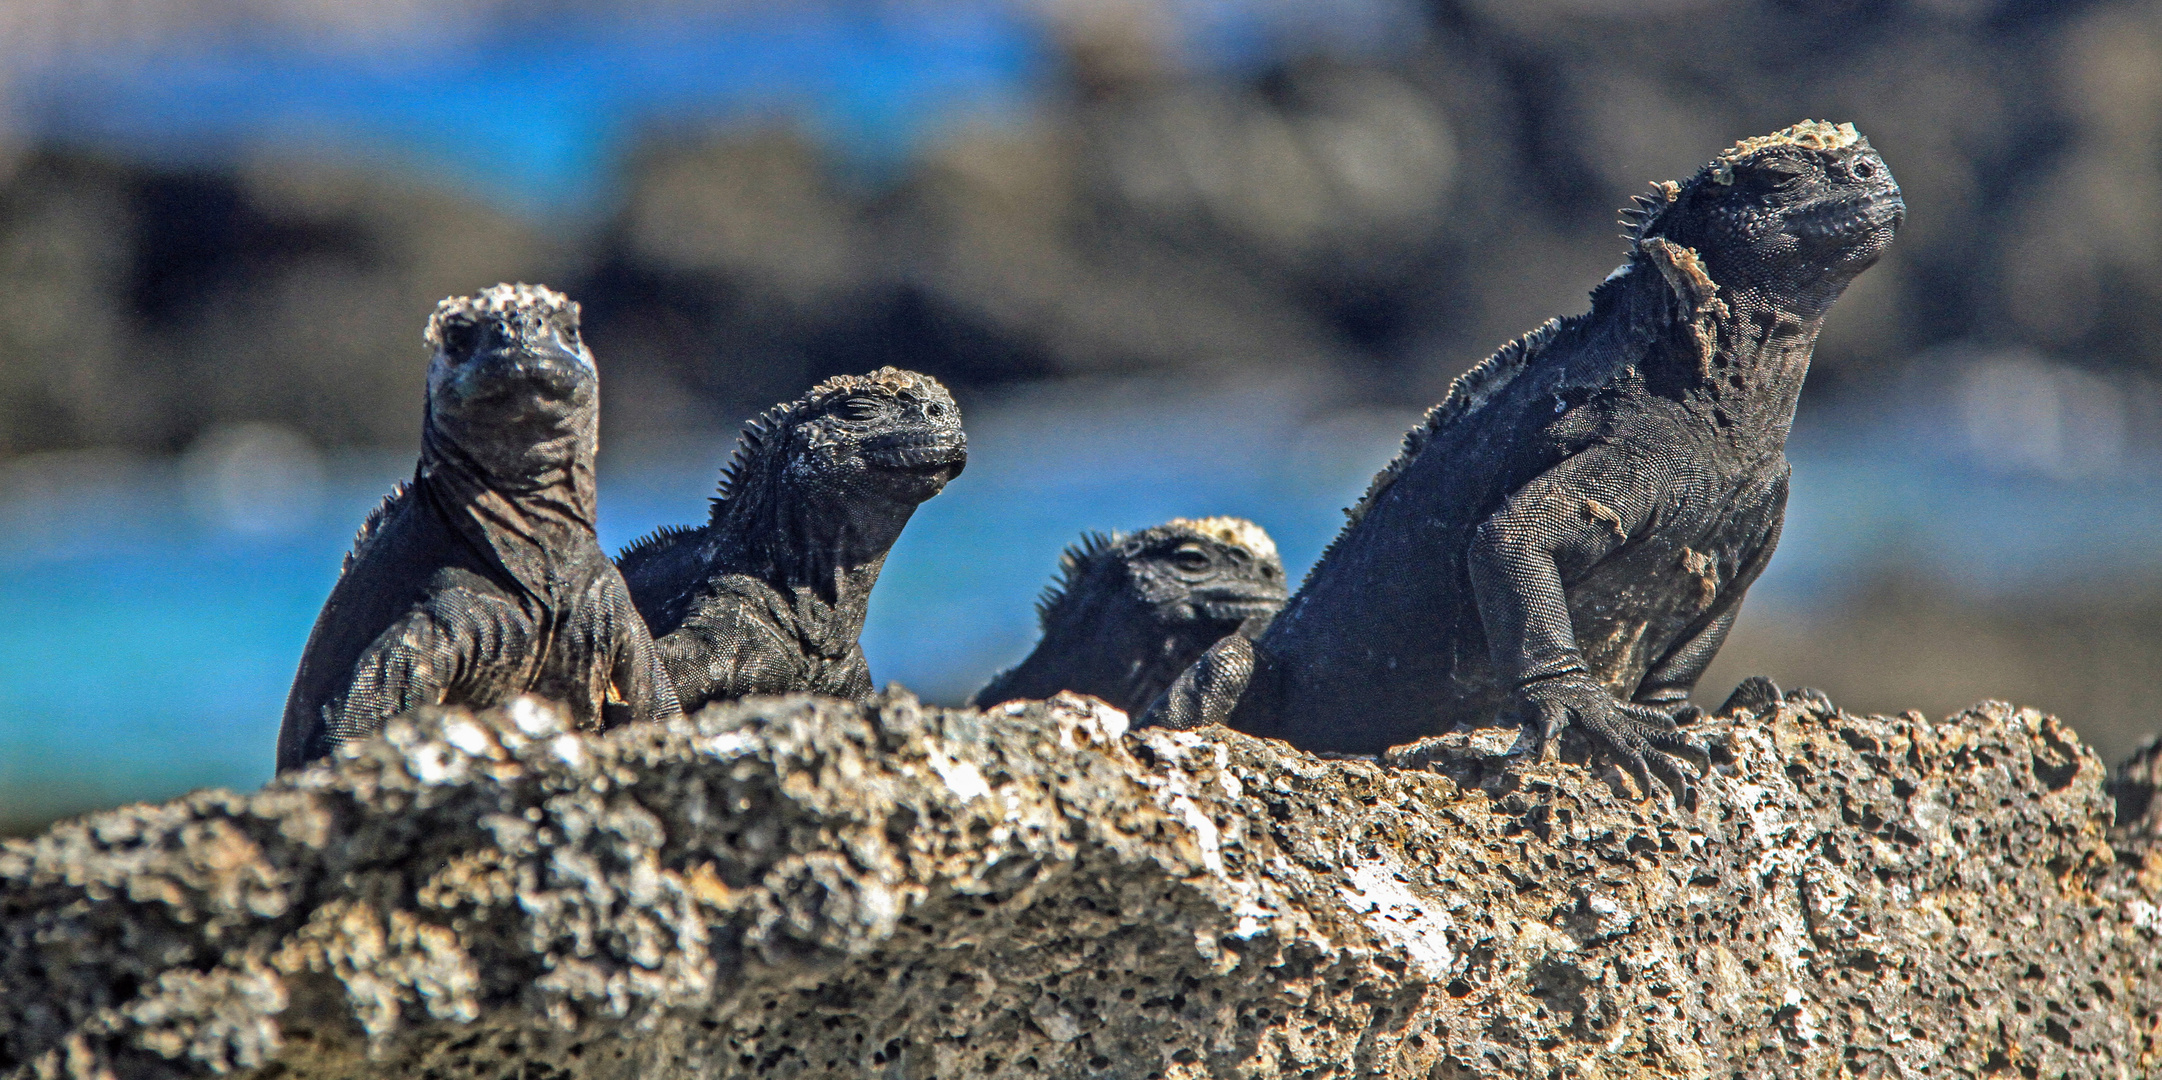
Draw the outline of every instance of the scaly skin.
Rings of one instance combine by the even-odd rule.
[[[927,376],[888,367],[866,375],[829,378],[796,401],[776,406],[748,425],[704,527],[663,529],[626,549],[618,559],[635,604],[651,628],[685,710],[748,695],[802,691],[860,700],[873,692],[859,641],[869,598],[888,552],[918,505],[937,494],[966,464],[966,444],[958,408],[941,384]]]
[[[1653,773],[1681,796],[1690,782],[1669,754],[1696,755],[1675,724],[1694,713],[1687,696],[1716,652],[1777,540],[1789,484],[1784,444],[1822,319],[1846,286],[1882,254],[1905,210],[1885,163],[1850,126],[1806,123],[1731,147],[1684,184],[1659,184],[1634,215],[1629,261],[1593,292],[1590,313],[1542,325],[1460,378],[1352,513],[1352,519],[1266,633],[1253,643],[1226,638],[1179,678],[1148,718],[1178,728],[1221,722],[1317,750],[1370,754],[1438,732],[1513,718],[1539,747],[1574,725],[1650,790]]]
[[[431,318],[424,340],[435,351],[429,368],[420,460],[413,479],[392,493],[364,525],[310,636],[287,703],[276,754],[280,771],[295,768],[378,731],[392,717],[424,705],[496,706],[523,692],[561,700],[589,730],[680,713],[675,694],[616,569],[599,547],[593,529],[599,385],[592,356],[578,336],[578,306],[544,287],[499,285],[472,297],[446,298]]]
[[[1142,710],[1211,645],[1230,634],[1258,635],[1286,598],[1285,576],[1273,542],[1259,527],[1243,519],[1218,517],[1194,520],[1178,519],[1131,535],[1091,533],[1061,556],[1061,580],[1047,590],[1038,608],[1044,635],[1024,661],[998,675],[971,700],[979,709],[1012,699],[1045,699],[1064,689],[1094,695],[1131,714]]]

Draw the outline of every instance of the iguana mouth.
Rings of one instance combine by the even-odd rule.
[[[1194,607],[1208,619],[1216,621],[1242,621],[1255,615],[1275,613],[1283,604],[1287,594],[1282,588],[1248,587],[1208,587],[1198,591],[1193,599]]]
[[[864,458],[876,467],[915,472],[934,472],[949,470],[947,480],[958,475],[966,465],[967,451],[965,435],[895,435],[872,440],[864,446]]]
[[[1895,227],[1904,222],[1906,207],[1902,195],[1896,190],[1888,192],[1833,201],[1801,211],[1794,216],[1792,228],[1795,232],[1814,237],[1838,237],[1873,231],[1889,225]]]

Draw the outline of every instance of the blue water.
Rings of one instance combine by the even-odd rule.
[[[647,128],[779,119],[820,138],[843,164],[874,177],[898,165],[917,144],[950,122],[1024,114],[1057,87],[1054,31],[1031,4],[997,0],[885,2],[683,6],[670,13],[633,16],[563,9],[551,15],[416,28],[383,38],[326,36],[307,42],[258,26],[207,25],[196,34],[99,50],[92,36],[74,52],[44,59],[12,88],[31,127],[47,137],[104,146],[126,155],[220,160],[268,147],[421,168],[517,209],[545,212],[577,207],[603,195],[618,156]],[[1416,37],[1418,17],[1402,0],[1317,0],[1301,5],[1233,0],[1166,9],[1171,48],[1195,69],[1251,68],[1287,51],[1397,49]]]
[[[358,521],[409,465],[405,458],[338,458],[313,497],[276,496],[297,509],[265,529],[260,517],[222,518],[190,495],[185,470],[169,462],[102,460],[17,464],[0,487],[0,820],[172,795],[199,785],[254,786],[266,778],[284,694],[307,633]],[[1275,536],[1295,577],[1318,555],[1375,469],[1390,457],[1412,413],[1311,413],[1296,386],[1208,396],[1136,385],[1080,397],[1044,392],[971,408],[972,463],[946,493],[924,505],[891,557],[864,638],[875,676],[947,701],[963,697],[1033,642],[1032,599],[1051,575],[1058,551],[1086,528],[1140,528],[1171,517],[1227,513],[1254,517]],[[1780,552],[1750,599],[1754,618],[1836,599],[1866,567],[1892,561],[1927,566],[1956,586],[1987,590],[2160,570],[2153,538],[2162,534],[2162,480],[2150,469],[2068,483],[1982,473],[1923,438],[1804,426],[1794,440],[1795,494]],[[655,526],[699,519],[724,447],[694,446],[604,466],[601,534],[612,550]]]
[[[512,205],[536,210],[595,197],[613,159],[644,124],[771,116],[803,124],[857,161],[873,165],[896,158],[941,114],[1014,107],[1024,101],[1045,63],[1040,32],[1009,6],[958,4],[937,9],[789,8],[764,15],[663,20],[579,16],[335,47],[228,34],[163,42],[155,51],[91,57],[44,73],[25,91],[37,126],[56,136],[124,149],[126,153],[218,158],[268,143],[324,149],[433,169]]]

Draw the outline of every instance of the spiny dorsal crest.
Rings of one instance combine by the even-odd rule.
[[[1196,519],[1175,518],[1165,524],[1167,529],[1180,529],[1232,546],[1244,549],[1260,560],[1274,560],[1279,557],[1273,539],[1253,521],[1225,515]]]
[[[404,497],[407,485],[403,480],[394,485],[390,492],[367,516],[357,532],[352,545],[341,564],[341,577],[350,570],[361,548],[368,542],[381,526],[392,508]]]
[[[1079,541],[1066,547],[1059,557],[1059,577],[1044,588],[1035,603],[1040,624],[1086,578],[1093,567],[1127,540],[1127,534],[1116,531],[1107,532],[1091,530],[1083,533]]]
[[[1672,205],[1677,202],[1683,189],[1704,183],[1729,184],[1733,182],[1735,166],[1765,152],[1789,146],[1822,151],[1843,149],[1860,140],[1861,136],[1853,124],[1805,120],[1774,133],[1746,138],[1719,153],[1685,184],[1668,181],[1652,183],[1657,194],[1633,196],[1633,206],[1621,210],[1625,238],[1637,244],[1656,233],[1656,225]]]
[[[490,287],[470,296],[451,296],[440,301],[430,318],[424,333],[424,342],[431,349],[440,349],[444,343],[444,329],[447,322],[455,318],[478,320],[489,318],[512,320],[522,315],[528,318],[539,319],[556,316],[575,327],[579,317],[579,305],[564,295],[542,285],[504,283]]]
[[[635,541],[620,552],[616,560],[619,570],[626,574],[635,572],[646,562],[663,552],[672,548],[685,538],[701,533],[703,529],[693,526],[664,526]]]
[[[1356,524],[1434,436],[1458,417],[1483,405],[1540,354],[1563,324],[1557,317],[1512,341],[1453,380],[1444,399],[1429,411],[1423,421],[1407,432],[1400,452],[1374,479],[1358,503],[1347,510],[1347,529]]]
[[[950,399],[950,395],[938,380],[912,371],[886,366],[865,375],[837,375],[822,381],[799,398],[772,406],[745,424],[735,450],[722,471],[716,496],[711,500],[714,520],[718,520],[723,506],[740,491],[752,471],[758,469],[776,446],[785,446],[787,430],[808,417],[815,416],[836,399],[867,394],[899,399],[905,394]]]

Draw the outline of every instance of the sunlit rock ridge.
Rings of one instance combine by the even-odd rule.
[[[1130,1077],[2144,1076],[2156,1070],[2162,857],[2113,849],[2101,763],[2055,718],[1990,702],[1948,719],[1848,715],[1801,706],[1698,725],[1718,764],[1693,811],[1634,799],[1618,774],[1579,765],[1459,757],[1423,770],[1318,758],[1235,733],[1127,732],[1120,713],[1078,696],[981,712],[934,709],[893,690],[866,707],[804,697],[755,700],[596,738],[569,733],[546,705],[426,716],[252,795],[218,791],[96,814],[0,847],[0,1074],[10,1078],[295,1077],[1007,1076]]]

